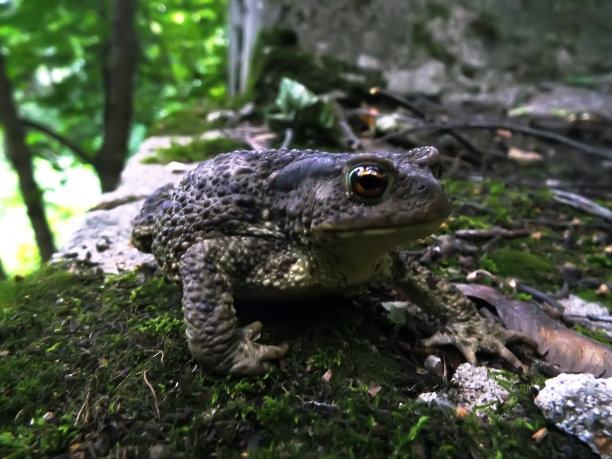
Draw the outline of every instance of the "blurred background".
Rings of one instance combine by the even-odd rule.
[[[463,113],[485,105],[510,116],[527,116],[564,135],[576,127],[576,114],[589,114],[580,120],[589,125],[591,139],[596,125],[598,141],[608,142],[612,105],[610,90],[612,79],[611,3],[606,1],[548,0],[539,2],[470,0],[451,2],[427,0],[396,1],[380,0],[307,1],[191,0],[139,1],[0,0],[0,134],[3,138],[0,154],[0,258],[4,274],[27,274],[65,242],[80,214],[97,203],[101,192],[116,188],[122,166],[147,136],[168,132],[192,134],[175,114],[188,110],[201,120],[202,132],[212,109],[245,107],[251,101],[260,109],[275,100],[280,78],[290,76],[318,94],[338,89],[353,110],[364,106],[365,96],[355,97],[355,89],[377,85],[394,94],[411,94]]]

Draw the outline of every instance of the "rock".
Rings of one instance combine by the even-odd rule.
[[[52,261],[66,261],[76,269],[86,267],[100,270],[105,273],[117,273],[131,270],[140,265],[147,264],[154,265],[153,255],[142,253],[130,245],[132,222],[138,213],[145,197],[158,187],[168,183],[177,183],[185,172],[185,167],[177,167],[170,165],[142,164],[141,159],[152,155],[156,148],[169,148],[172,142],[183,143],[190,141],[191,137],[153,137],[144,142],[137,153],[128,162],[121,176],[121,184],[115,191],[103,194],[99,204],[85,214],[65,245],[54,255]]]
[[[439,376],[442,376],[444,370],[444,366],[441,358],[435,355],[429,355],[424,362],[424,367],[429,371],[433,372]]]
[[[371,55],[365,54],[358,54],[357,61],[357,66],[362,69],[371,70],[380,70],[381,66],[379,59]]]
[[[418,68],[410,70],[402,69],[389,71],[387,75],[388,81],[387,88],[392,91],[402,93],[418,93],[431,96],[437,95],[442,91],[447,78],[446,73],[447,73],[445,65],[441,61],[432,60],[427,62]]]
[[[600,317],[611,318],[607,308],[599,304],[582,300],[581,298],[570,294],[568,298],[560,299],[559,303],[564,307],[564,314],[588,317],[591,316],[596,316]]]
[[[474,366],[468,363],[463,363],[457,369],[451,380],[451,388],[442,393],[423,393],[419,395],[418,399],[428,403],[434,402],[444,406],[450,405],[472,411],[481,418],[488,416],[482,406],[489,410],[494,409],[508,398],[509,392],[496,381],[501,378],[511,383],[517,382],[511,380],[501,371],[484,367]]]
[[[598,379],[590,374],[562,374],[547,381],[544,388],[539,393],[535,400],[535,404],[540,408],[546,418],[554,422],[556,426],[566,432],[576,436],[589,445],[591,449],[605,458],[612,458],[612,378],[604,379]]]
[[[495,406],[505,401],[509,395],[508,391],[497,382],[495,378],[502,378],[507,379],[501,371],[481,366],[474,366],[468,363],[463,363],[457,369],[451,380],[452,387],[448,393],[450,400],[454,403],[462,406],[472,411],[479,406],[491,404]]]
[[[521,106],[520,111],[521,114],[541,115],[548,115],[561,112],[586,112],[600,114],[607,118],[612,118],[612,95],[600,91],[577,87],[572,87],[556,83],[549,83],[547,86],[548,91],[539,90],[535,96]],[[510,114],[516,114],[512,110]]]

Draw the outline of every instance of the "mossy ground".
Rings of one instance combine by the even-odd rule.
[[[141,457],[153,453],[161,457],[210,457],[459,457],[593,457],[589,449],[546,422],[533,403],[529,385],[542,382],[538,376],[526,377],[512,389],[512,396],[484,422],[469,414],[462,416],[447,408],[416,402],[418,393],[442,389],[448,382],[420,369],[425,355],[412,331],[397,331],[375,308],[362,308],[332,299],[319,305],[292,306],[291,310],[260,308],[240,309],[242,323],[262,318],[266,328],[262,341],[272,343],[289,342],[291,349],[287,357],[262,378],[221,377],[204,373],[191,359],[186,346],[180,308],[180,291],[160,277],[146,278],[141,272],[106,278],[74,275],[57,268],[47,268],[25,279],[1,283],[0,454],[5,457],[59,456],[90,457],[100,456]],[[446,185],[457,198],[456,212],[443,231],[488,226],[490,221],[512,227],[519,215],[510,216],[520,208],[520,219],[549,212],[548,197],[544,192],[526,197],[525,192],[509,190],[492,181],[479,186],[455,181]],[[603,276],[609,259],[599,256],[600,246],[584,242],[573,252],[551,250],[560,236],[541,227],[541,237],[498,242],[490,247],[493,255],[482,262],[501,270],[508,251],[525,252],[525,244],[546,262],[542,278],[546,285],[555,286],[555,265],[569,258],[591,276]],[[435,267],[449,276],[458,274],[452,260],[440,260]],[[575,228],[576,240],[593,241],[592,229],[587,226]],[[533,433],[545,425],[550,431],[540,444],[531,439]]]
[[[109,278],[72,274],[57,268],[47,268],[26,278],[0,283],[0,456],[7,457],[57,456],[90,457],[100,456],[141,457],[152,453],[158,457],[317,457],[526,457],[593,457],[588,448],[545,421],[533,404],[529,385],[543,383],[538,375],[525,376],[512,390],[510,399],[483,422],[470,414],[460,416],[451,409],[416,402],[418,393],[440,390],[448,384],[447,380],[424,372],[421,367],[426,354],[413,331],[397,331],[375,307],[363,308],[339,300],[272,310],[268,307],[242,308],[239,315],[244,324],[260,319],[265,323],[263,343],[289,342],[291,352],[265,376],[254,378],[223,377],[204,373],[192,360],[186,346],[180,308],[180,291],[161,277],[147,277],[142,273],[130,273]],[[571,261],[591,283],[571,292],[612,307],[610,297],[595,296],[595,286],[610,279],[611,260],[603,248],[598,220],[554,203],[547,191],[511,188],[499,181],[474,182],[447,180],[447,191],[455,200],[455,212],[439,232],[497,226],[532,229],[530,237],[486,241],[475,256],[475,267],[487,269],[504,278],[516,276],[528,284],[550,293],[562,287],[559,265]],[[446,277],[462,279],[467,269],[456,256],[437,260],[432,267]],[[540,444],[531,439],[533,433],[545,425],[550,431]],[[444,350],[449,370],[460,360],[456,352]],[[429,242],[423,239],[412,248],[426,247]],[[551,220],[565,229],[549,226]]]
[[[514,278],[549,294],[553,294],[561,290],[564,282],[563,267],[571,263],[579,274],[579,285],[570,289],[570,293],[576,294],[584,299],[606,305],[612,312],[612,295],[600,296],[595,293],[600,284],[612,282],[612,254],[607,252],[609,225],[601,219],[556,203],[550,192],[545,189],[516,188],[498,180],[492,179],[477,183],[465,180],[455,180],[447,179],[446,184],[447,193],[454,199],[454,211],[439,233],[449,233],[463,229],[486,229],[496,225],[508,229],[528,229],[529,233],[525,237],[507,238],[502,237],[473,242],[480,245],[475,268],[485,269],[504,279]],[[440,269],[447,277],[457,273],[458,256],[440,262]],[[600,202],[605,206],[612,207],[612,202]]]

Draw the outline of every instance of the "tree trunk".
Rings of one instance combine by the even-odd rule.
[[[4,62],[4,56],[0,52],[0,124],[4,125],[5,150],[7,157],[18,175],[20,191],[26,206],[28,215],[30,219],[42,260],[47,261],[55,251],[53,237],[46,219],[43,200],[43,194],[35,180],[33,171],[32,156],[25,142],[25,137],[22,125],[18,117],[16,108],[13,99],[12,87],[6,72]]]
[[[6,280],[7,278],[6,272],[4,270],[3,263],[2,265],[2,261],[0,258],[0,280]]]
[[[94,161],[94,166],[100,179],[102,191],[106,192],[115,189],[119,183],[120,175],[127,156],[132,114],[133,79],[134,75],[136,51],[136,36],[134,30],[134,19],[136,4],[136,0],[113,0],[113,26],[104,78],[105,101],[104,114],[104,137],[103,144]]]

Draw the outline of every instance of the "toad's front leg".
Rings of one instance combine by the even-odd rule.
[[[255,342],[260,336],[261,323],[256,322],[242,329],[238,329],[231,280],[250,264],[247,238],[236,236],[206,240],[192,245],[181,258],[179,267],[183,288],[183,311],[189,348],[194,358],[206,368],[216,372],[245,375],[255,375],[265,373],[270,365],[269,360],[279,360],[288,350],[288,345],[272,346],[259,344]]]
[[[516,356],[506,347],[506,343],[513,341],[521,341],[535,347],[533,340],[519,332],[508,330],[495,323],[490,323],[480,316],[475,306],[457,287],[433,273],[415,261],[410,260],[405,254],[400,252],[394,255],[394,283],[396,287],[407,295],[414,303],[423,308],[429,313],[437,314],[446,322],[444,328],[423,342],[426,346],[447,345],[453,345],[458,348],[470,363],[476,363],[476,352],[482,351],[498,355],[508,362],[517,370],[526,369]]]

